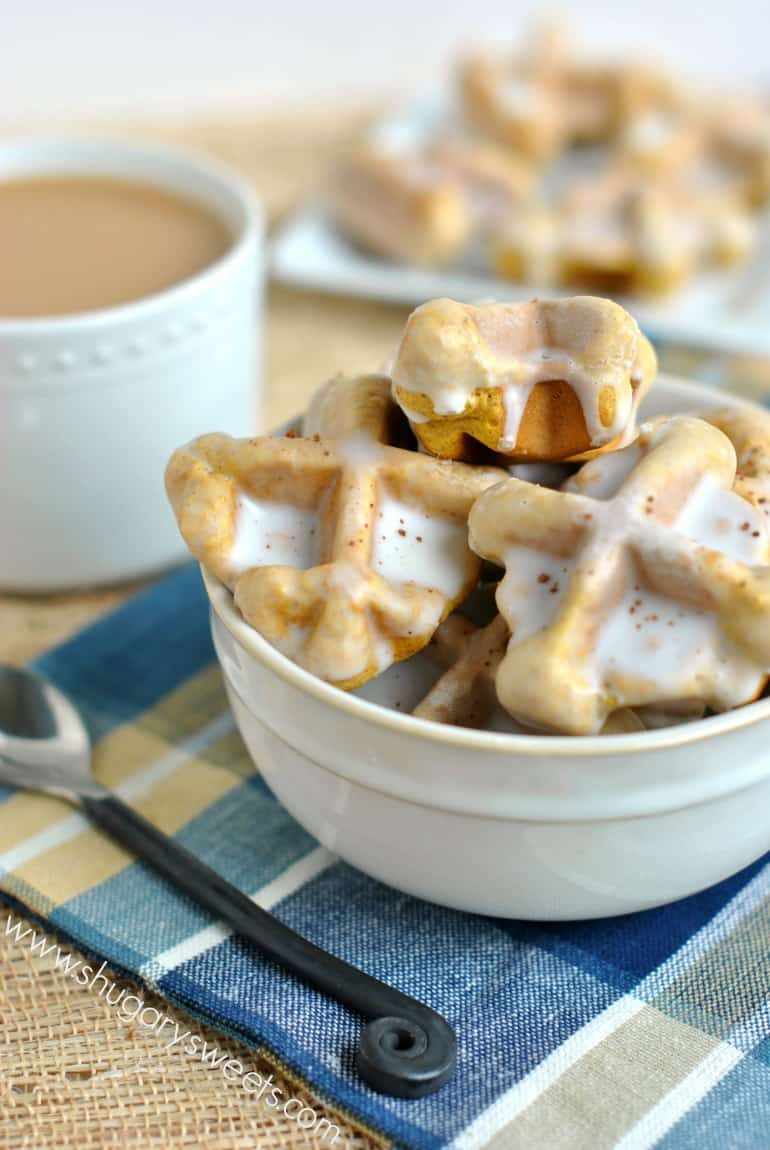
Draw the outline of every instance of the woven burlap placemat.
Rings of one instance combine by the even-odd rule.
[[[55,968],[53,957],[43,959],[32,956],[27,946],[5,936],[0,930],[0,1017],[3,1023],[0,1050],[0,1144],[5,1148],[40,1150],[47,1147],[76,1147],[80,1150],[104,1147],[209,1147],[221,1150],[303,1150],[309,1147],[366,1150],[385,1145],[322,1105],[297,1080],[239,1042],[188,1019],[157,996],[112,973],[114,985],[139,994],[145,1005],[178,1021],[227,1056],[239,1059],[244,1067],[272,1078],[285,1097],[301,1100],[315,1115],[314,1130],[303,1131],[294,1119],[245,1094],[238,1084],[225,1082],[221,1073],[185,1054],[181,1046],[169,1051],[156,1033],[134,1023],[121,1023],[114,1007],[88,988],[80,987]],[[0,914],[3,929],[7,915]]]

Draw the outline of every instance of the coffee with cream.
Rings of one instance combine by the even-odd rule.
[[[195,275],[224,255],[234,240],[221,218],[196,201],[150,184],[100,176],[49,174],[0,180],[0,318],[44,317],[92,311],[128,303],[159,292]]]

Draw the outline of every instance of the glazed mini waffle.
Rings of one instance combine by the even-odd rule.
[[[556,81],[563,55],[563,34],[555,26],[548,26],[537,31],[523,55],[494,55],[485,53],[469,56],[462,62],[459,73],[459,96],[467,119],[481,134],[539,162],[552,156],[564,146],[567,129],[564,106]]]
[[[495,227],[531,191],[532,173],[530,165],[491,146],[459,139],[442,138],[406,151],[379,150],[371,147],[363,148],[340,167],[329,199],[337,223],[363,247],[386,258],[425,265],[441,265],[460,258],[475,237]]]
[[[428,651],[445,671],[412,712],[417,717],[448,724],[483,729],[494,728],[493,719],[499,707],[495,689],[495,673],[505,653],[510,633],[506,622],[499,614],[486,627],[478,627],[460,613],[454,613],[442,623],[431,640]],[[504,725],[507,730],[518,730],[520,725],[509,719]]]
[[[375,442],[392,446],[410,447],[411,434],[405,417],[393,399],[390,377],[379,372],[356,376],[338,375],[316,390],[311,400],[302,422],[302,432],[305,437],[345,441],[351,438],[366,438]]]
[[[735,451],[726,436],[706,422],[685,416],[645,423],[632,446],[591,460],[558,492],[511,479],[480,496],[470,515],[471,546],[483,557],[507,568],[496,599],[513,636],[496,676],[497,694],[506,711],[527,725],[570,734],[596,734],[610,713],[625,707],[704,704],[717,712],[747,703],[761,693],[770,665],[770,540],[763,512],[732,490],[736,468]]]
[[[682,229],[676,228],[670,212],[659,195],[652,194],[624,176],[623,181],[602,179],[574,187],[561,203],[546,205],[532,204],[513,214],[489,241],[490,262],[498,276],[511,281],[549,286],[584,287],[588,285],[613,293],[667,292],[678,286],[694,272],[697,253],[696,230],[691,219],[686,219]]]
[[[738,406],[704,413],[703,417],[725,434],[733,444],[737,458],[737,468],[734,488],[739,494],[762,510],[766,517],[770,517],[770,414],[754,409],[743,409]]]
[[[484,134],[541,161],[549,158],[571,145],[611,141],[630,120],[676,108],[681,96],[673,80],[660,70],[641,64],[603,64],[581,59],[572,53],[562,31],[551,26],[535,34],[527,50],[519,55],[475,55],[467,58],[461,67],[459,81],[460,98],[468,119]]]
[[[174,453],[166,471],[166,487],[182,534],[193,555],[231,589],[242,616],[282,652],[324,680],[348,690],[363,683],[393,663],[410,656],[426,644],[443,618],[470,593],[478,578],[481,563],[467,546],[467,515],[475,497],[506,474],[498,470],[440,461],[377,441],[387,383],[371,388],[375,410],[367,402],[338,438],[320,439],[291,437],[239,440],[217,434],[203,436]]]
[[[485,136],[539,163],[553,156],[564,147],[567,128],[564,104],[558,91],[553,84],[529,73],[515,60],[500,59],[489,55],[477,55],[467,59],[461,68],[459,86],[463,107],[470,123]]]
[[[331,210],[337,223],[354,241],[375,254],[393,260],[423,265],[443,265],[458,259],[470,243],[472,222],[464,191],[442,179],[432,165],[418,162],[415,158],[399,153],[365,148],[339,166],[329,198]]]
[[[642,182],[636,174],[623,169],[609,172],[573,188],[564,203],[562,215],[561,281],[569,286],[596,282],[608,290],[623,292],[667,293],[679,286],[692,275],[697,265],[700,246],[700,230],[692,212],[680,211],[666,187],[659,184]]]
[[[730,194],[700,193],[688,179],[646,179],[626,163],[572,188],[562,202],[550,207],[528,206],[511,217],[489,243],[491,260],[498,274],[510,280],[557,284],[573,288],[590,284],[617,293],[666,294],[678,288],[701,267],[736,265],[749,257],[755,244],[755,225],[749,212]]]
[[[393,365],[394,396],[409,418],[416,436],[427,451],[446,458],[466,458],[476,442],[515,461],[564,459],[613,445],[632,432],[637,404],[650,386],[656,367],[654,352],[630,315],[613,302],[592,297],[577,297],[572,299],[474,307],[449,300],[434,300],[415,310],[409,318]]]

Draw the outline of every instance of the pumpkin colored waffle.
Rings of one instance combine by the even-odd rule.
[[[409,418],[415,434],[427,451],[446,458],[467,458],[474,441],[515,461],[565,459],[616,446],[633,433],[637,405],[652,383],[656,368],[655,353],[626,310],[611,301],[589,296],[551,301],[534,300],[524,304],[492,304],[476,307],[446,299],[430,301],[414,311],[408,320],[392,369],[394,396]]]
[[[193,555],[231,589],[242,617],[284,653],[321,678],[349,690],[424,647],[443,618],[466,597],[478,579],[480,562],[467,546],[467,515],[474,500],[485,488],[506,476],[501,470],[441,461],[377,441],[373,428],[381,427],[382,387],[378,387],[338,438],[321,439],[296,437],[239,439],[217,434],[203,436],[175,452],[167,468],[166,487],[182,533]]]
[[[496,677],[498,698],[508,712],[527,725],[570,734],[597,734],[610,713],[624,707],[704,704],[717,712],[750,702],[762,691],[770,665],[770,538],[762,511],[732,490],[736,471],[736,454],[728,438],[707,422],[689,417],[677,417],[644,423],[634,444],[614,454],[598,456],[585,465],[557,492],[512,478],[479,497],[470,515],[471,544],[479,555],[507,568],[497,593],[497,604],[513,635]]]

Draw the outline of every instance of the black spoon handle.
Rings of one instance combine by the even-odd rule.
[[[373,1020],[362,1031],[356,1062],[362,1078],[376,1091],[413,1099],[434,1092],[448,1080],[455,1066],[456,1035],[445,1019],[428,1007],[341,960],[305,939],[260,907],[234,886],[113,794],[101,797],[84,796],[79,800],[90,819],[178,887],[287,970],[348,1007]]]

